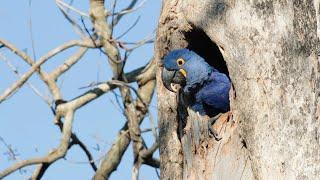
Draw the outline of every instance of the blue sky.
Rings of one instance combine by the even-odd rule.
[[[0,21],[2,25],[0,29],[0,38],[7,40],[33,57],[30,33],[30,16],[32,20],[32,30],[34,39],[35,55],[37,59],[59,45],[70,40],[79,39],[72,27],[59,11],[54,0],[32,0],[29,6],[29,0],[2,0],[0,4]],[[49,108],[40,97],[35,94],[28,86],[24,86],[8,100],[0,104],[0,136],[18,152],[18,159],[23,159],[45,155],[47,153],[58,145],[60,137],[59,129],[52,123],[53,115]],[[114,95],[110,93],[103,96],[76,112],[73,130],[88,147],[96,159],[101,158],[111,145],[118,131],[126,120],[117,107]],[[64,98],[68,100],[77,96],[89,89],[78,89],[93,82],[102,82],[111,79],[111,73],[105,56],[97,50],[89,50],[80,62],[60,78],[58,82],[63,93]],[[115,30],[115,36],[123,33],[141,15],[140,21],[122,40],[131,42],[138,41],[154,32],[157,24],[161,6],[161,0],[148,0],[141,9],[123,18]],[[91,179],[94,172],[86,160],[82,150],[75,145],[68,153],[65,160],[60,160],[48,169],[43,179]],[[153,43],[134,51],[130,57],[125,70],[125,72],[144,65],[153,55]],[[112,174],[111,179],[131,179],[132,157],[132,149],[130,145],[121,163],[116,172]],[[17,80],[17,78],[4,61],[0,58],[0,93]],[[78,50],[77,46],[51,59],[42,67],[49,72],[62,63],[68,57]],[[17,67],[20,73],[26,72],[29,66],[16,56],[2,47],[0,54]],[[6,154],[7,148],[0,141],[0,171],[18,161],[9,160]],[[140,172],[140,179],[157,179],[155,169],[143,165]],[[15,172],[5,179],[27,179],[34,170],[34,166],[24,168],[24,173]],[[46,87],[36,74],[28,81],[45,95],[49,93]],[[74,0],[73,5],[84,12],[89,12],[89,0]],[[156,119],[156,103],[154,99],[150,108],[152,115]],[[118,0],[118,10],[122,9],[130,0]],[[149,145],[154,141],[151,133],[143,134]],[[150,123],[146,118],[141,128],[150,128]],[[80,17],[75,14],[71,15],[80,23]],[[85,19],[87,26],[91,27],[90,21]]]

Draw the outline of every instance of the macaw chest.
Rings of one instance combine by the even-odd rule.
[[[181,92],[179,96],[181,97],[179,98],[184,106],[189,107],[194,111],[199,113],[201,116],[207,115],[211,117],[216,115],[222,110],[217,109],[209,103],[215,100],[209,98],[212,98],[210,97],[205,97],[206,93],[205,93],[202,91],[206,89],[198,89],[198,91],[189,91]]]

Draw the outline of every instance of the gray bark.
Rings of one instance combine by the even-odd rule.
[[[161,174],[162,179],[297,179],[316,179],[320,177],[320,82],[319,36],[319,1],[276,1],[204,0],[165,0],[159,23],[156,46],[156,55],[160,67],[162,56],[172,49],[188,46],[193,40],[188,39],[186,33],[195,29],[200,29],[218,46],[228,67],[230,77],[233,83],[233,88],[230,93],[231,109],[232,115],[230,119],[220,118],[215,125],[223,139],[218,142],[208,136],[205,124],[207,117],[200,117],[188,109],[188,117],[181,105],[176,105],[175,94],[168,92],[163,86],[158,71],[158,93],[160,140]],[[183,129],[182,125],[185,120],[188,125]]]

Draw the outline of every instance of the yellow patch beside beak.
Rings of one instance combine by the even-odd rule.
[[[182,73],[185,78],[186,78],[187,74],[187,72],[183,69],[178,70]]]

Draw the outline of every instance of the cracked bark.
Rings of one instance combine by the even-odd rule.
[[[319,138],[320,120],[320,86],[319,33],[319,1],[296,1],[292,2],[258,1],[204,0],[200,1],[188,0],[165,0],[159,22],[156,45],[156,57],[158,61],[158,66],[161,66],[161,59],[169,50],[188,46],[190,39],[185,38],[185,33],[194,29],[201,29],[219,48],[228,67],[230,77],[235,87],[230,93],[232,115],[230,119],[220,118],[215,125],[223,139],[217,142],[207,136],[205,127],[206,117],[200,117],[188,109],[188,118],[182,107],[177,105],[174,94],[168,92],[162,85],[160,74],[161,67],[158,68],[157,81],[160,135],[161,179],[317,179],[320,175],[320,142]],[[179,127],[186,118],[187,127],[183,130]]]

